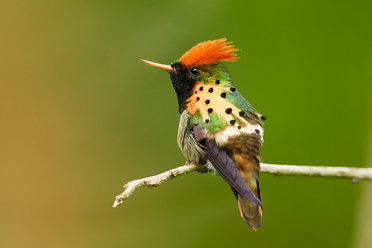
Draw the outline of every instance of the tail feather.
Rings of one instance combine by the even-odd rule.
[[[254,230],[256,230],[261,226],[262,222],[262,208],[261,206],[250,203],[249,201],[242,197],[238,196],[238,205],[240,213],[246,224]]]
[[[262,222],[262,206],[256,204],[249,201],[244,197],[235,192],[234,191],[235,196],[236,196],[240,213],[246,224],[254,230],[256,230],[261,226]],[[242,160],[237,160],[237,164],[244,179],[247,186],[257,198],[261,201],[261,198],[259,182],[259,162],[256,160],[249,160],[246,159]]]
[[[256,231],[261,226],[262,220],[262,207],[259,180],[259,176],[260,166],[259,161],[261,160],[260,155],[260,148],[262,144],[261,137],[257,134],[241,134],[243,135],[231,137],[228,141],[227,151],[235,164],[236,169],[238,169],[242,176],[246,185],[258,201],[250,201],[233,189],[234,194],[238,202],[239,210],[242,217],[249,227]]]

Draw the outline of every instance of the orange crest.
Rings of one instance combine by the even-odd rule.
[[[239,51],[233,45],[229,45],[233,42],[227,42],[226,38],[221,38],[221,39],[205,41],[198,44],[193,47],[188,51],[180,58],[180,62],[187,67],[195,66],[200,65],[207,64],[216,63],[220,61],[234,61],[238,59],[234,52]]]

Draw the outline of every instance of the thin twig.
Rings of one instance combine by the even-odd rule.
[[[142,187],[147,186],[153,187],[158,186],[165,181],[197,170],[200,167],[198,166],[190,163],[186,163],[185,165],[178,167],[156,175],[135,180],[131,181],[124,185],[124,189],[125,189],[120,195],[116,196],[116,199],[113,205],[114,208],[122,204],[124,200],[128,198],[135,190]]]
[[[351,179],[355,182],[362,180],[372,180],[372,168],[363,168],[341,167],[310,166],[287,165],[267,164],[261,163],[261,167],[260,171],[263,172],[278,175],[291,175],[298,176],[321,177],[346,178]],[[117,196],[113,205],[114,208],[122,204],[124,200],[131,196],[136,189],[146,186],[152,187],[157,186],[170,179],[199,170],[202,167],[191,163],[186,163],[185,165],[169,170],[160,174],[135,180],[129,182],[124,186],[124,190],[121,194]]]

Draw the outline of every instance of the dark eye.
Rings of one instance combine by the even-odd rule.
[[[200,70],[196,68],[194,68],[190,69],[190,71],[191,75],[196,76],[200,74]]]

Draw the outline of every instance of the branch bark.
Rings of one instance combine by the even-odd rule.
[[[261,167],[260,171],[266,173],[277,175],[287,175],[300,176],[317,177],[340,178],[352,179],[354,183],[360,180],[372,180],[372,168],[354,168],[350,167],[310,166],[286,165],[269,164],[261,163],[260,166]],[[167,180],[199,170],[203,171],[204,167],[187,162],[185,165],[172,169],[156,175],[131,181],[124,185],[124,190],[121,194],[116,196],[113,206],[114,208],[122,204],[124,200],[131,196],[136,189],[147,186],[152,187],[158,186]]]

